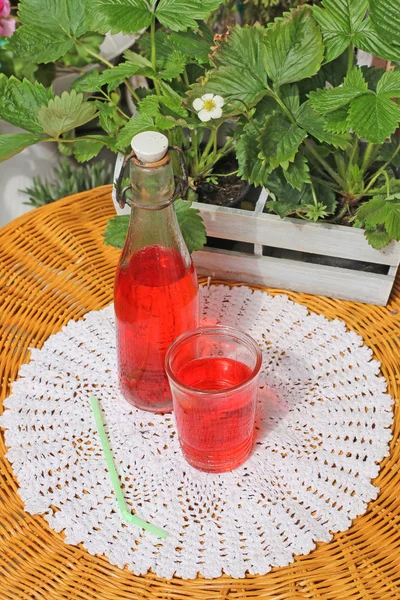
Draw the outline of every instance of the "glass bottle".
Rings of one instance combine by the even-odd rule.
[[[179,335],[199,325],[199,292],[196,272],[178,223],[173,202],[181,190],[175,184],[172,163],[168,148],[168,140],[164,135],[154,132],[145,132],[134,137],[132,141],[133,153],[124,161],[130,163],[130,186],[124,189],[119,198],[120,205],[123,206],[127,192],[130,192],[131,217],[128,233],[116,273],[114,293],[117,339],[117,352],[120,388],[126,400],[138,408],[153,412],[168,412],[172,410],[172,398],[165,370],[165,355],[170,345]],[[119,186],[123,175],[121,171]]]

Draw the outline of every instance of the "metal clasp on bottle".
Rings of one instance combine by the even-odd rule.
[[[162,210],[170,205],[179,197],[184,197],[188,188],[188,175],[183,153],[181,149],[177,146],[169,146],[167,151],[175,151],[178,153],[182,176],[174,175],[175,187],[173,194],[166,202],[160,205],[153,206],[145,205],[137,201],[131,199],[127,197],[127,193],[132,190],[131,185],[126,186],[121,190],[125,169],[130,160],[134,158],[137,160],[135,153],[133,152],[126,156],[123,162],[122,166],[116,185],[116,192],[118,204],[122,210],[125,206],[125,204],[148,210]],[[143,164],[143,167],[148,167],[153,163],[141,163],[138,161],[138,164]]]

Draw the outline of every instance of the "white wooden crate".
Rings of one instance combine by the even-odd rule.
[[[205,222],[208,236],[239,242],[246,242],[254,245],[254,254],[210,248],[194,253],[194,260],[199,274],[216,278],[250,283],[373,304],[385,305],[389,298],[400,259],[400,243],[392,243],[380,252],[369,246],[362,230],[338,225],[314,223],[288,218],[284,219],[261,212],[267,199],[267,192],[263,190],[254,212],[197,203],[192,205],[200,211]],[[388,274],[379,274],[354,269],[323,265],[287,258],[278,258],[262,255],[263,246],[368,263],[384,266]]]

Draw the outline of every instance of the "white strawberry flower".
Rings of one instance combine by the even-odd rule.
[[[200,98],[195,99],[192,105],[194,109],[198,114],[199,119],[204,122],[208,122],[212,119],[217,119],[221,118],[222,114],[222,108],[225,102],[223,97],[211,93],[207,93]]]

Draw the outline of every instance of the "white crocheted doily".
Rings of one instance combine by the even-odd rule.
[[[391,437],[392,401],[371,350],[339,320],[330,321],[281,295],[276,297],[244,287],[213,286],[201,289],[204,322],[229,324],[251,334],[263,348],[264,365],[260,382],[258,431],[254,452],[245,465],[230,473],[215,475],[196,471],[185,462],[179,449],[173,416],[145,413],[131,407],[118,392],[113,307],[87,314],[84,320],[69,322],[60,333],[51,336],[41,350],[33,349],[30,363],[22,366],[0,423],[6,430],[7,455],[20,484],[20,494],[28,512],[43,514],[53,529],[64,532],[67,544],[82,544],[92,554],[105,554],[112,563],[143,575],[150,569],[160,577],[194,578],[199,573],[210,579],[225,573],[233,577],[266,573],[274,566],[289,565],[295,555],[308,554],[318,541],[330,541],[333,533],[348,529],[353,518],[365,512],[369,501],[377,496],[378,490],[370,481],[377,476]],[[169,531],[169,537],[163,541],[121,520],[88,400],[93,393],[100,399],[107,431],[128,505],[143,518]]]

